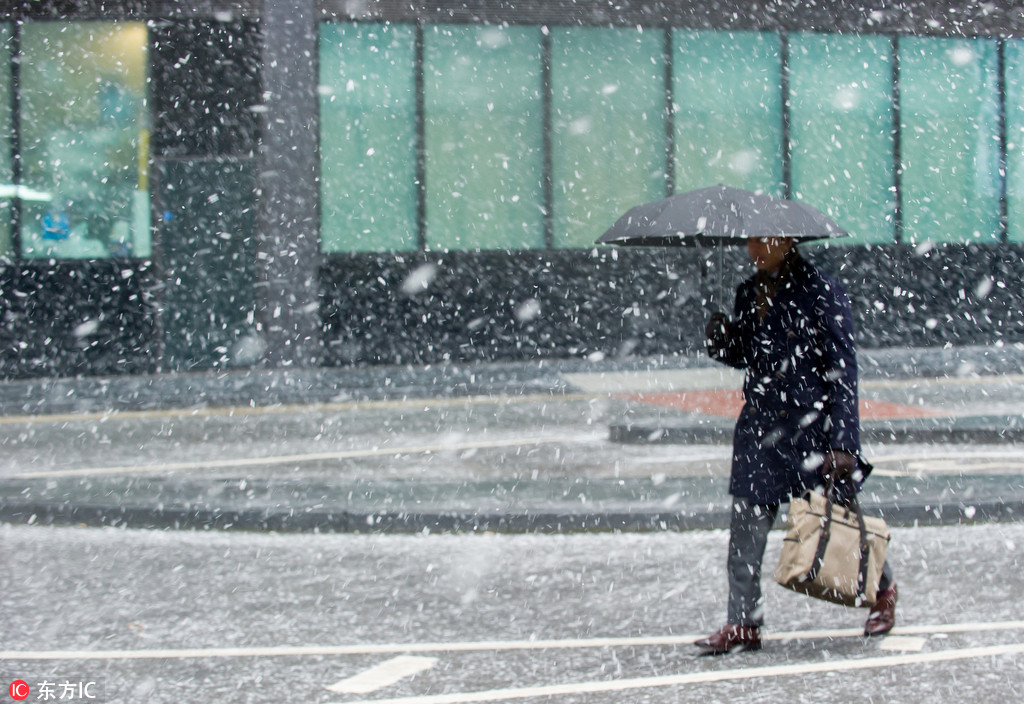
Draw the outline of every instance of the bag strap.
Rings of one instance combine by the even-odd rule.
[[[865,521],[856,496],[855,494],[851,499],[849,511],[854,511],[857,518],[860,542],[860,560],[858,572],[858,579],[857,594],[858,598],[863,600],[866,594],[867,575],[870,556],[870,545]]]
[[[823,564],[825,554],[831,534],[833,503],[831,499],[834,489],[834,479],[830,476],[827,480],[825,499],[825,517],[821,528],[821,532],[812,565],[805,578],[806,581],[812,581],[816,579]],[[853,512],[857,519],[859,533],[860,555],[858,570],[857,596],[861,599],[865,598],[870,551],[870,545],[866,525],[855,494],[851,499],[847,511]]]

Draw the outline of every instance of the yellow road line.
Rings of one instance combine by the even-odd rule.
[[[386,400],[361,400],[348,402],[254,406],[197,407],[139,411],[115,411],[7,416],[0,417],[0,424],[61,423],[96,421],[174,418],[282,415],[294,413],[320,413],[417,408],[424,409],[496,404],[533,403],[571,401],[585,401],[601,398],[602,394],[552,394],[508,395],[487,395],[439,398],[435,397]]]

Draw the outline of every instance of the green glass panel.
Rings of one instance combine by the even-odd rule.
[[[418,247],[416,159],[415,30],[412,26],[372,24],[322,24],[320,30],[320,127],[322,250],[328,252],[408,250]]]
[[[676,30],[673,35],[674,59],[673,95],[675,134],[675,190],[679,192],[721,183],[781,195],[783,181],[782,156],[781,52],[779,36],[771,33],[699,31]]]
[[[790,37],[790,92],[791,183],[793,197],[816,207],[832,217],[852,235],[840,243],[892,243],[895,239],[894,157],[892,67],[891,41],[885,37],[797,34]]]
[[[427,244],[429,248],[469,250],[537,248],[544,245],[543,186],[543,115],[540,28],[532,27],[460,26],[434,25],[424,31],[424,62]]]
[[[148,188],[148,127],[146,97],[147,63],[147,29],[143,22],[28,22],[22,26],[19,87],[22,163],[22,252],[28,258],[99,258],[151,255]]]
[[[900,38],[899,47],[900,72],[903,238],[908,243],[931,241],[993,241],[999,238],[1000,192],[999,169],[1000,156],[997,54],[996,42],[991,40],[928,38]]]
[[[1008,239],[1015,241],[1024,241],[1024,40],[1016,39],[1005,42],[1005,55],[1007,166],[1007,212],[1008,218],[1007,229]]]
[[[552,29],[552,57],[551,64],[552,114],[551,128],[554,207],[553,234],[556,247],[589,247],[628,207],[665,196],[666,137],[665,132],[666,96],[663,32],[596,28]]]
[[[13,180],[11,145],[12,117],[11,112],[11,50],[10,45],[12,33],[10,24],[0,22],[0,257],[9,257],[13,255],[11,211],[12,200],[16,192]]]

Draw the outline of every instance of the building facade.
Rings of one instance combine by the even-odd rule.
[[[839,245],[806,247],[806,253],[842,279],[854,301],[861,344],[874,347],[1024,344],[1024,12],[1016,3],[834,3],[707,1],[400,2],[363,0],[195,2],[41,0],[6,4],[0,16],[0,377],[167,372],[231,368],[335,366],[694,354],[701,347],[704,316],[746,273],[743,251],[595,248],[594,241],[631,205],[718,182],[804,200],[836,218],[852,235]]]

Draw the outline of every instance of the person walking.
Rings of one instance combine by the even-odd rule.
[[[732,502],[727,567],[729,591],[726,626],[695,644],[709,655],[760,649],[763,618],[761,570],[767,538],[781,504],[809,489],[821,488],[829,477],[835,482],[835,501],[849,501],[861,487],[871,467],[861,458],[854,330],[849,298],[839,283],[802,258],[792,237],[748,238],[747,250],[758,271],[737,288],[732,320],[723,313],[714,313],[706,327],[706,347],[712,359],[746,371],[743,389],[744,403],[734,431],[730,484]],[[876,603],[871,607],[864,630],[866,636],[884,635],[894,627],[897,587],[887,561],[881,575]]]

